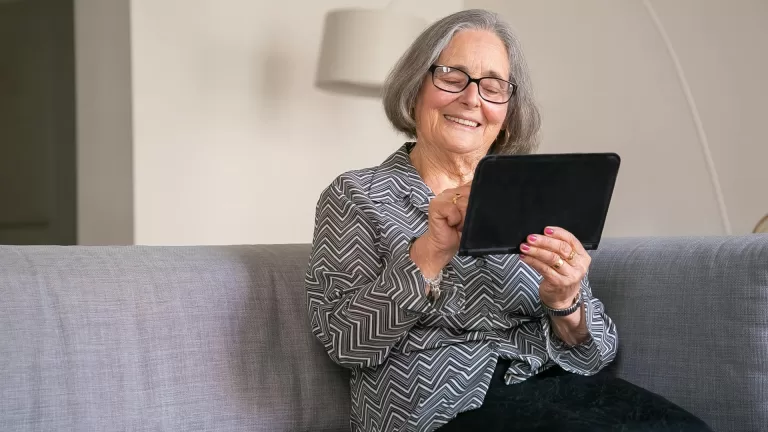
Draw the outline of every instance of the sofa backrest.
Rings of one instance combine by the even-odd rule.
[[[0,430],[135,430],[298,431],[349,430],[349,372],[333,363],[311,332],[306,310],[303,280],[311,246],[307,245],[150,247],[20,247],[0,246]],[[661,394],[703,418],[718,431],[760,431],[768,421],[768,235],[725,237],[608,239],[595,252],[590,278],[594,294],[603,301],[619,332],[619,356],[612,366],[623,378]]]
[[[619,342],[619,353],[613,366],[622,378],[661,395],[699,416],[715,430],[727,432],[766,430],[768,423],[768,235],[743,235],[737,236],[634,238],[608,240],[593,255],[593,267],[590,278],[595,294],[604,302],[607,314],[616,322]]]
[[[303,293],[303,278],[310,250],[308,245],[282,246],[163,247],[0,247],[0,430],[146,431],[237,430],[262,431],[349,430],[348,372],[332,362],[311,333]]]

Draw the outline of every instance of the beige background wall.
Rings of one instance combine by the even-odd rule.
[[[135,243],[150,244],[290,243],[310,241],[316,196],[340,171],[377,164],[404,141],[386,123],[379,101],[326,94],[312,87],[324,14],[330,8],[347,6],[380,7],[387,1],[257,2],[246,0],[202,0],[191,2],[164,0],[134,0],[130,2],[134,226]],[[696,128],[670,56],[642,0],[531,0],[508,2],[497,0],[466,0],[464,7],[485,7],[501,12],[518,30],[525,46],[544,115],[544,151],[616,151],[623,156],[623,165],[605,236],[634,235],[722,234],[725,229]],[[758,185],[768,183],[766,132],[758,124],[766,115],[768,60],[764,46],[768,36],[768,10],[761,0],[657,0],[652,3],[679,57],[696,102],[722,188],[726,212],[734,233],[748,232],[768,207],[768,199]],[[433,19],[461,8],[462,2],[393,2],[393,7]]]
[[[203,0],[190,3],[166,0],[136,0],[132,2],[134,155],[136,243],[285,243],[310,241],[316,200],[322,189],[341,171],[377,164],[403,142],[385,122],[379,101],[324,94],[313,87],[324,13],[334,7],[361,6],[382,7],[387,1],[306,1],[256,2],[249,0]],[[461,2],[433,2],[432,19],[458,9]]]
[[[485,7],[502,13],[517,29],[523,39],[542,106],[544,122],[544,151],[617,151],[623,158],[623,166],[606,229],[606,235],[643,235],[718,234],[726,232],[693,118],[667,48],[642,0],[527,1],[467,0],[466,7]],[[768,3],[761,0],[657,0],[649,2],[661,22],[679,59],[698,109],[722,189],[726,211],[733,233],[749,232],[768,209],[768,196],[764,188],[768,181],[768,135],[764,127],[768,84],[763,77],[768,76]]]
[[[715,0],[690,0],[658,1],[652,3],[666,24],[669,36],[678,52],[697,102],[722,184],[723,192],[734,233],[749,232],[768,210],[768,134],[766,126],[768,115],[768,21],[768,2],[761,0],[742,0],[726,2]],[[691,19],[687,10],[699,10],[695,19]]]

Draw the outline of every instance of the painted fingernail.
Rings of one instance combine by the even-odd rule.
[[[537,236],[534,235],[530,235],[528,238],[530,242],[535,242],[537,240]]]
[[[521,244],[521,250],[525,251],[529,251],[530,249],[531,248],[527,245],[523,244],[522,246]]]
[[[550,235],[554,233],[554,230],[551,228],[546,228],[545,231],[545,233]]]

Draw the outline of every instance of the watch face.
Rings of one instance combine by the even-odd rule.
[[[756,226],[753,232],[756,233],[768,233],[768,215],[767,215],[761,219]]]

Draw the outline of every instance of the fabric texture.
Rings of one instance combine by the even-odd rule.
[[[0,431],[349,431],[351,370],[335,365],[311,331],[307,317],[304,278],[311,249],[306,245],[166,247],[123,246],[105,247],[38,247],[0,246]],[[664,397],[701,418],[717,432],[752,432],[766,430],[768,407],[768,235],[743,235],[727,237],[681,237],[605,239],[594,255],[589,285],[617,327],[621,338],[618,356],[605,370]]]
[[[456,256],[446,268],[441,297],[432,304],[425,294],[425,279],[407,252],[412,238],[422,235],[427,229],[427,211],[432,194],[411,163],[409,153],[413,143],[404,144],[379,167],[344,173],[325,189],[318,202],[312,252],[306,278],[309,314],[313,331],[334,361],[352,369],[352,398],[351,421],[353,431],[433,431],[461,412],[480,407],[498,358],[513,359],[504,377],[508,383],[520,382],[555,363],[574,373],[588,375],[596,373],[614,358],[617,348],[616,329],[600,301],[592,295],[587,278],[581,283],[589,338],[584,344],[571,348],[564,345],[550,329],[550,318],[543,312],[538,295],[539,275],[514,255],[495,255],[479,258]]]
[[[710,428],[700,419],[664,398],[612,375],[606,369],[591,377],[573,374],[555,366],[519,384],[507,385],[502,378],[508,362],[502,359],[496,369],[483,404],[479,409],[462,413],[437,432],[481,431],[486,432],[541,432],[548,431],[595,432],[712,432]]]
[[[621,377],[637,385],[664,396],[699,416],[717,431],[768,431],[768,298],[768,234],[726,237],[674,237],[606,240],[594,254],[590,280],[620,332],[621,346],[617,359],[610,366]]]
[[[336,431],[349,429],[349,373],[331,362],[311,332],[306,315],[302,279],[310,249],[306,245],[276,246],[180,247],[0,247],[0,431]]]

